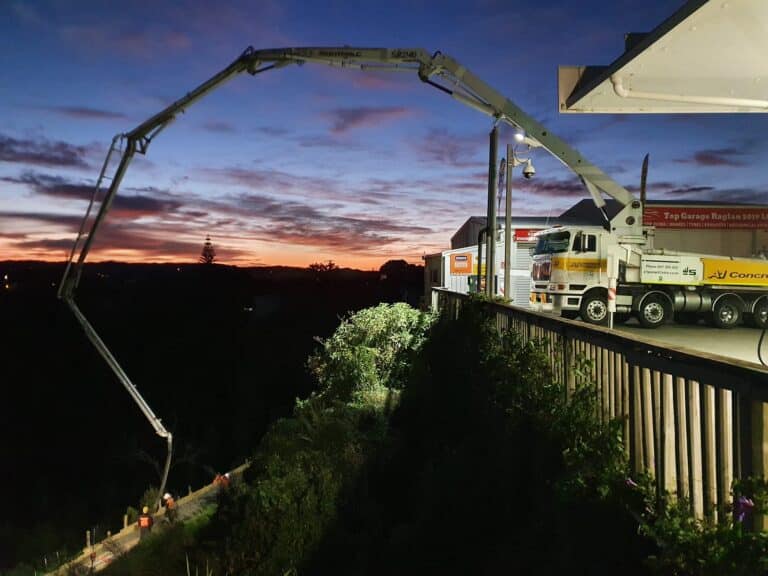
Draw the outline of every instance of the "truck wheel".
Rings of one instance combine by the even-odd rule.
[[[664,324],[671,317],[672,313],[670,302],[663,296],[659,294],[652,294],[644,299],[638,311],[638,319],[641,325],[646,328],[656,328]]]
[[[755,326],[761,329],[765,329],[768,324],[768,299],[762,297],[757,303],[754,308],[754,311],[752,317],[752,321]]]
[[[713,323],[717,328],[728,329],[732,328],[739,324],[741,317],[741,306],[738,300],[732,297],[724,297],[717,301],[713,309]]]
[[[595,291],[583,297],[580,309],[580,316],[583,321],[591,324],[600,325],[606,325],[608,321],[608,317],[607,294]]]

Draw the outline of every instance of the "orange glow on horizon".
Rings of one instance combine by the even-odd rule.
[[[227,256],[226,249],[217,249],[216,264],[241,267],[282,266],[305,268],[314,263],[332,261],[341,268],[349,268],[367,271],[378,270],[386,261],[403,259],[412,264],[422,265],[421,256],[414,258],[394,254],[387,256],[358,256],[346,254],[333,254],[321,252],[299,252],[277,249],[270,253],[260,252],[259,258],[250,258],[243,254]],[[87,258],[86,263],[117,262],[129,264],[197,264],[199,255],[190,256],[190,254],[147,255],[135,250],[109,249],[111,250],[94,250]],[[0,246],[0,261],[25,261],[64,262],[69,256],[69,252],[63,253],[59,250],[49,251],[38,249],[21,253],[17,250],[7,250]]]

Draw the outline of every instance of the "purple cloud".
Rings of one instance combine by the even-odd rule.
[[[121,113],[99,109],[86,107],[68,106],[53,106],[42,108],[62,116],[79,119],[127,119],[126,115]]]
[[[191,46],[191,40],[186,34],[173,30],[156,30],[143,29],[136,31],[125,31],[124,26],[118,23],[101,22],[96,24],[67,26],[61,28],[60,35],[63,40],[78,46],[87,46],[91,49],[114,52],[146,60],[152,59],[158,54],[166,53],[170,51],[177,52]]]
[[[344,133],[354,129],[378,125],[399,118],[409,115],[413,112],[404,107],[359,107],[355,108],[339,108],[329,111],[332,123],[331,131],[336,134]]]
[[[207,168],[201,169],[203,176],[207,179],[232,185],[243,186],[259,192],[266,191],[275,192],[283,194],[311,194],[316,198],[337,198],[341,196],[338,182],[329,178],[301,176],[271,169],[258,169],[235,167],[229,168]]]
[[[17,139],[0,133],[0,162],[19,163],[51,167],[87,167],[88,165],[85,160],[87,150],[86,146],[77,146],[61,141],[52,141],[42,138],[36,140],[30,139]]]
[[[711,186],[679,186],[675,187],[670,187],[666,189],[662,188],[666,197],[676,197],[693,196],[699,199],[710,195],[716,189]]]
[[[697,152],[690,158],[676,159],[676,163],[692,164],[710,167],[714,166],[731,167],[740,167],[745,163],[737,159],[745,154],[743,150],[735,148],[723,148],[721,149],[702,150]]]
[[[236,133],[237,129],[230,123],[222,121],[209,121],[202,124],[202,128],[207,131],[217,133]]]
[[[424,139],[415,145],[416,151],[424,162],[460,168],[473,167],[478,165],[477,155],[484,149],[480,138],[471,136],[452,134],[443,129],[431,129]]]
[[[335,210],[322,210],[301,202],[280,200],[259,194],[241,194],[222,201],[209,202],[207,206],[212,212],[231,215],[234,219],[226,224],[240,231],[244,230],[249,237],[266,241],[281,241],[310,246],[336,249],[349,252],[371,250],[400,241],[412,235],[421,235],[433,232],[430,228],[401,223],[392,219],[380,217],[338,215]],[[259,219],[267,222],[254,225]]]
[[[571,197],[588,197],[589,193],[580,181],[575,179],[570,181],[550,180],[536,177],[536,179],[521,185],[525,193],[540,197],[551,197],[556,198]]]
[[[82,220],[82,216],[76,215],[71,215],[48,212],[29,212],[7,211],[0,211],[0,220],[17,221],[21,220],[46,224],[59,225],[71,231],[77,231]]]
[[[282,127],[268,126],[255,127],[255,131],[270,136],[284,136],[290,133],[290,130]]]
[[[378,91],[385,90],[398,90],[406,87],[406,81],[402,80],[402,76],[384,72],[365,71],[361,73],[352,75],[351,79],[353,86],[359,88]],[[413,79],[409,78],[407,83],[412,83]]]
[[[144,194],[136,194],[132,195],[118,194],[112,204],[110,214],[118,218],[133,219],[154,214],[161,214],[173,212],[183,205],[180,201],[167,197],[167,193],[153,188],[149,189],[155,196]],[[90,200],[94,191],[94,185],[73,183],[59,177],[33,173],[27,173],[18,178],[3,178],[4,181],[27,185],[37,193],[46,196],[71,200]],[[97,200],[101,200],[103,196],[103,191]]]

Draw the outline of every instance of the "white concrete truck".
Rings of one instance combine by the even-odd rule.
[[[579,316],[588,323],[607,324],[610,310],[615,303],[615,321],[623,321],[634,315],[644,327],[655,328],[674,318],[679,323],[694,323],[703,318],[720,328],[732,328],[744,320],[760,328],[768,326],[768,261],[756,258],[735,258],[719,255],[707,255],[653,248],[653,235],[646,229],[645,242],[623,242],[620,235],[599,226],[563,226],[540,232],[532,259],[531,284],[531,304],[534,309],[553,311],[567,317]]]

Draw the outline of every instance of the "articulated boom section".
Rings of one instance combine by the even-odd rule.
[[[382,48],[341,47],[302,47],[260,50],[249,48],[228,66],[181,98],[130,131],[116,136],[105,161],[90,203],[75,241],[57,295],[68,304],[91,341],[139,406],[158,434],[168,440],[168,457],[161,489],[162,493],[171,457],[171,435],[154,414],[75,303],[74,294],[80,279],[83,266],[97,232],[105,218],[135,153],[146,154],[153,139],[191,105],[232,78],[244,72],[254,75],[293,64],[315,63],[344,68],[415,72],[422,81],[450,95],[457,100],[494,118],[496,122],[505,122],[525,132],[525,142],[531,147],[543,147],[575,172],[582,180],[601,209],[604,204],[600,194],[605,192],[623,205],[621,230],[642,237],[642,216],[640,203],[634,200],[630,193],[507,99],[450,57],[438,52],[431,55],[421,48],[390,49]],[[110,184],[99,203],[99,208],[90,225],[92,208],[101,194],[101,183],[108,180]],[[120,152],[120,159],[111,177],[106,176],[114,152]]]
[[[335,67],[365,70],[405,71],[416,72],[421,80],[450,95],[458,101],[523,131],[529,147],[542,147],[562,162],[580,177],[601,210],[605,204],[601,192],[615,199],[624,207],[610,223],[610,229],[630,242],[642,243],[642,206],[627,190],[586,159],[577,151],[549,131],[510,100],[491,87],[451,57],[438,51],[431,55],[422,48],[363,48],[343,46],[338,47],[299,47],[258,50],[248,48],[226,68],[163,110],[129,132],[116,136],[125,142],[123,153],[88,234],[84,235],[84,226],[77,238],[60,287],[59,297],[66,299],[71,297],[78,282],[82,265],[91,247],[93,238],[106,214],[135,152],[145,154],[153,139],[191,105],[235,76],[245,72],[253,75],[292,64],[316,63]],[[83,237],[84,242],[78,257],[75,272],[71,274],[70,266]]]
[[[642,207],[632,194],[597,167],[588,161],[576,150],[549,131],[510,100],[479,78],[450,56],[437,52],[430,56],[428,52],[419,48],[395,49],[338,47],[334,48],[291,48],[255,51],[248,56],[254,60],[248,70],[257,73],[262,62],[294,63],[313,62],[339,67],[368,70],[417,71],[421,80],[445,92],[464,104],[524,131],[527,143],[532,147],[543,147],[580,177],[601,210],[605,204],[600,191],[620,202],[625,208],[612,224],[613,230],[622,235],[642,237]],[[433,78],[443,79],[442,83],[436,82]]]

